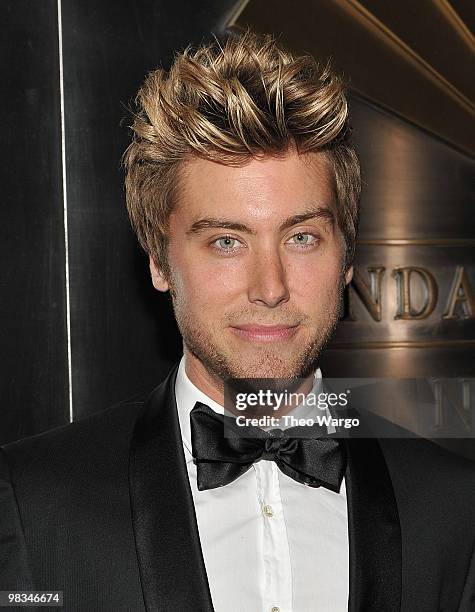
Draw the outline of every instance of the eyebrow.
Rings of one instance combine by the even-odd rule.
[[[243,232],[252,235],[256,235],[256,231],[242,223],[223,218],[208,217],[199,219],[193,222],[190,227],[186,232],[187,236],[197,234],[208,229],[226,229]],[[280,224],[279,229],[281,231],[288,229],[293,226],[314,219],[322,219],[331,225],[332,232],[335,224],[335,217],[333,211],[326,207],[318,206],[315,208],[310,208],[301,213],[289,217]]]

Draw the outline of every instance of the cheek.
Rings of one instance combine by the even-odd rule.
[[[309,310],[318,311],[325,309],[330,305],[337,301],[339,296],[339,288],[341,281],[341,272],[340,263],[336,258],[329,261],[322,261],[316,260],[304,262],[289,269],[289,274],[290,294],[294,301],[307,306]]]
[[[189,312],[194,312],[200,319],[207,319],[221,307],[228,307],[234,301],[235,297],[242,293],[243,286],[245,286],[245,275],[243,270],[223,262],[219,262],[212,265],[205,264],[195,257],[194,262],[184,262],[179,266],[175,266],[173,275],[175,291],[179,299],[186,304]]]

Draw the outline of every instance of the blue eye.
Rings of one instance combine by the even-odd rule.
[[[229,236],[225,236],[216,240],[212,243],[218,250],[228,252],[236,250],[241,243],[236,239]]]
[[[314,246],[318,241],[317,237],[310,233],[303,232],[299,232],[291,237],[290,241],[296,245],[305,247],[310,246]]]

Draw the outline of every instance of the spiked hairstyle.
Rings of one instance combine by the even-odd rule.
[[[124,155],[127,208],[132,225],[144,250],[153,257],[164,274],[169,272],[167,252],[167,229],[169,216],[180,197],[180,175],[187,161],[197,156],[229,165],[244,165],[252,159],[267,156],[283,156],[293,147],[300,153],[323,152],[331,168],[337,204],[336,217],[345,242],[344,272],[353,262],[359,215],[360,171],[358,158],[349,140],[348,109],[342,80],[332,72],[328,63],[320,66],[311,55],[296,56],[281,46],[271,34],[259,35],[248,30],[239,34],[231,34],[221,43],[218,39],[195,48],[190,45],[176,56],[169,71],[159,68],[148,75],[136,98],[137,110],[132,127],[133,139]]]

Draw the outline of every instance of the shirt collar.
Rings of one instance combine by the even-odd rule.
[[[183,443],[185,452],[185,458],[187,463],[193,460],[192,454],[190,416],[191,411],[198,401],[208,406],[218,414],[224,414],[224,407],[209,397],[191,382],[186,373],[185,366],[185,357],[183,356],[180,361],[177,374],[175,386],[175,392],[177,408]],[[293,409],[292,414],[299,418],[305,418],[310,412],[315,410],[314,406],[307,406],[305,402]],[[315,375],[315,383],[311,392],[317,393],[321,386],[322,378],[321,368],[317,368]],[[332,433],[329,426],[328,431]]]

